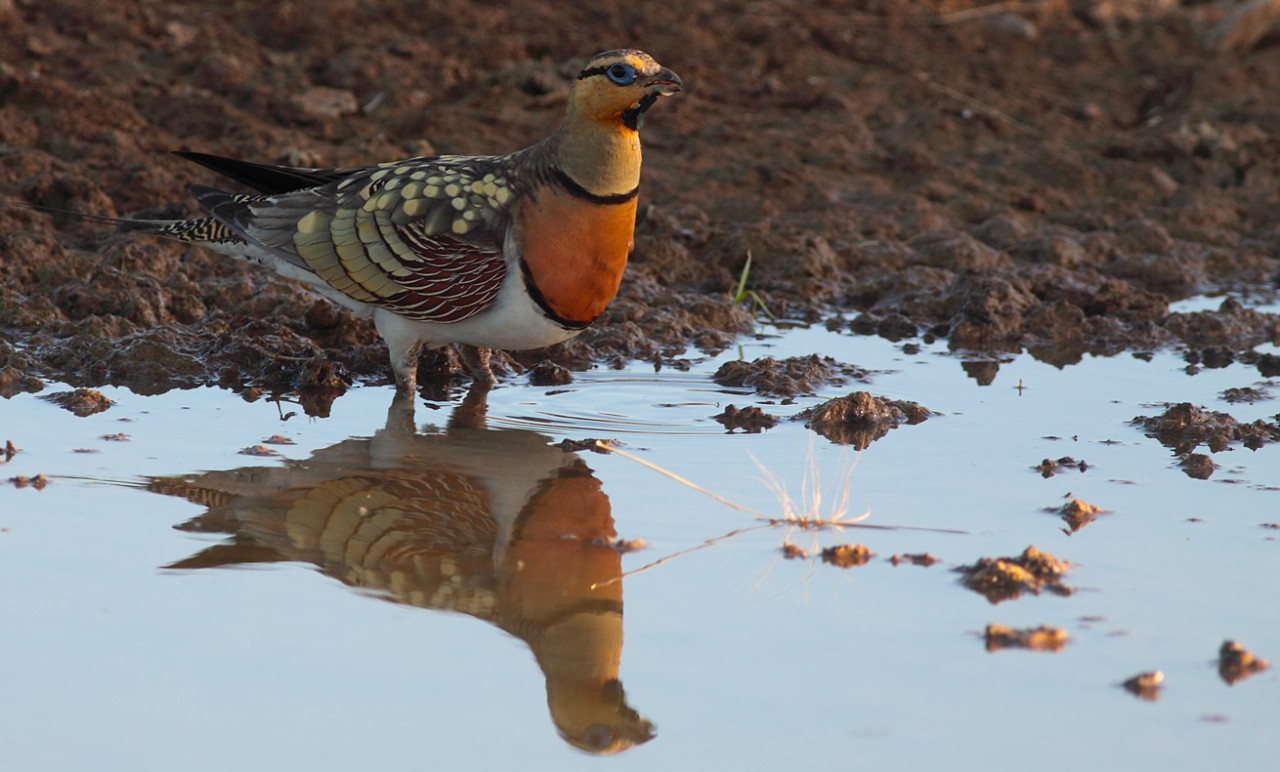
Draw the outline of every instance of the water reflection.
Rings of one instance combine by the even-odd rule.
[[[459,612],[487,621],[527,643],[545,676],[549,712],[561,736],[575,747],[598,754],[616,753],[653,738],[654,726],[628,705],[618,676],[623,638],[621,555],[609,545],[616,536],[608,498],[582,457],[549,445],[545,436],[525,430],[484,428],[482,397],[459,406],[445,431],[416,431],[411,399],[394,402],[385,428],[369,439],[350,439],[283,466],[246,468],[149,481],[151,491],[187,498],[209,509],[179,528],[231,534],[230,539],[171,565],[174,569],[198,569],[277,561],[307,561],[337,580],[396,602],[434,610]]]

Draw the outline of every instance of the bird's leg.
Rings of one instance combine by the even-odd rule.
[[[416,389],[416,380],[420,347],[420,343],[414,342],[413,344],[398,351],[391,349],[391,364],[396,383],[396,390],[398,394],[413,395]]]
[[[456,347],[465,367],[473,378],[476,385],[483,384],[487,387],[495,386],[498,382],[492,371],[490,364],[491,354],[491,349],[466,345],[460,345]]]
[[[404,319],[392,313],[378,309],[374,314],[373,319],[375,327],[386,343],[389,352],[391,365],[396,383],[397,393],[412,394],[416,391],[416,382],[419,354],[422,342]]]

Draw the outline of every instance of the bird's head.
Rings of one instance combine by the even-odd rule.
[[[681,90],[682,81],[674,72],[660,65],[646,53],[636,50],[616,50],[598,54],[589,60],[572,85],[569,96],[570,109],[594,121],[604,124],[621,126],[632,131],[638,131],[646,112],[659,97],[674,94]]]

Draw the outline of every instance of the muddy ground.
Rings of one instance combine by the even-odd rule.
[[[278,163],[345,166],[426,153],[506,153],[544,137],[559,121],[569,80],[589,55],[611,47],[641,47],[684,77],[686,92],[655,107],[644,129],[646,160],[635,254],[620,296],[598,323],[574,342],[507,362],[511,373],[545,359],[572,369],[639,359],[676,366],[688,346],[718,351],[763,315],[730,299],[748,254],[755,259],[747,285],[780,319],[837,324],[898,340],[945,338],[982,376],[1002,353],[1025,351],[1062,367],[1085,355],[1179,347],[1195,365],[1239,359],[1280,367],[1253,347],[1280,341],[1280,319],[1248,308],[1250,298],[1275,294],[1280,270],[1280,33],[1257,26],[1221,33],[1224,5],[1166,0],[1004,3],[1005,13],[963,13],[981,2],[759,2],[691,0],[677,4],[518,2],[507,8],[464,2],[88,2],[84,0],[0,0],[0,194],[40,205],[143,218],[193,214],[185,184],[228,184],[166,152],[184,148]],[[0,216],[0,394],[39,389],[42,378],[83,386],[124,385],[144,393],[210,383],[248,392],[391,378],[376,332],[290,283],[216,255],[59,216],[3,206]],[[1170,301],[1224,289],[1240,296],[1212,312],[1170,313]],[[440,371],[440,358],[424,358],[422,380]]]

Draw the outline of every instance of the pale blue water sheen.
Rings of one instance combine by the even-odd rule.
[[[477,617],[385,602],[349,588],[311,562],[254,563],[248,568],[162,569],[222,542],[224,535],[174,530],[207,508],[137,487],[144,477],[286,465],[236,453],[277,433],[298,443],[275,448],[292,460],[383,429],[391,391],[361,388],[336,401],[331,418],[279,420],[276,406],[209,389],[145,397],[103,388],[119,404],[101,415],[80,419],[28,394],[0,402],[0,435],[22,449],[0,476],[49,474],[47,490],[0,488],[0,765],[11,770],[557,769],[785,769],[816,764],[869,769],[987,769],[1006,764],[1039,769],[1266,769],[1279,751],[1280,668],[1227,687],[1213,665],[1225,637],[1280,665],[1280,534],[1261,525],[1280,520],[1280,445],[1218,453],[1220,468],[1209,482],[1188,478],[1168,451],[1127,422],[1184,399],[1248,421],[1280,412],[1280,400],[1228,406],[1218,394],[1264,380],[1243,364],[1187,375],[1178,356],[1089,358],[1064,369],[1012,356],[990,386],[979,386],[939,344],[909,356],[887,341],[809,329],[743,342],[742,357],[820,353],[880,371],[869,386],[831,387],[821,398],[859,389],[920,403],[943,414],[893,431],[858,455],[787,421],[760,435],[728,435],[710,417],[727,405],[763,402],[714,385],[708,375],[736,349],[682,372],[637,365],[623,371],[595,371],[558,390],[506,384],[489,397],[489,426],[521,442],[527,429],[550,438],[613,437],[629,450],[759,511],[780,511],[750,458],[758,458],[798,495],[810,450],[831,495],[842,465],[852,462],[851,509],[877,525],[965,531],[863,530],[790,536],[799,547],[861,541],[878,556],[854,570],[781,558],[782,529],[754,530],[626,579],[620,675],[628,704],[656,726],[656,738],[607,760],[596,760],[562,740],[551,720],[547,681],[527,641]],[[626,571],[753,522],[749,517],[623,458],[583,452],[620,536],[645,539],[650,548],[621,558]],[[959,585],[951,568],[984,557],[1016,555],[1031,543],[1074,564],[1072,597],[1027,596],[995,606]],[[979,632],[990,623],[1065,626],[1072,639],[1061,653],[985,652]],[[1068,492],[1111,511],[1072,536],[1051,513]],[[484,462],[491,434],[479,436],[475,474],[500,477],[540,454],[525,449]],[[414,470],[448,466],[461,449],[435,438],[412,440]],[[1167,676],[1161,700],[1144,703],[1117,687],[1120,680],[1153,668]],[[1087,460],[1091,469],[1043,479],[1029,467],[1064,454]],[[929,568],[887,563],[893,553],[927,551],[944,561]],[[449,412],[418,406],[418,426],[443,425]],[[783,418],[820,400],[763,406]],[[126,443],[97,439],[117,431],[131,435]]]

